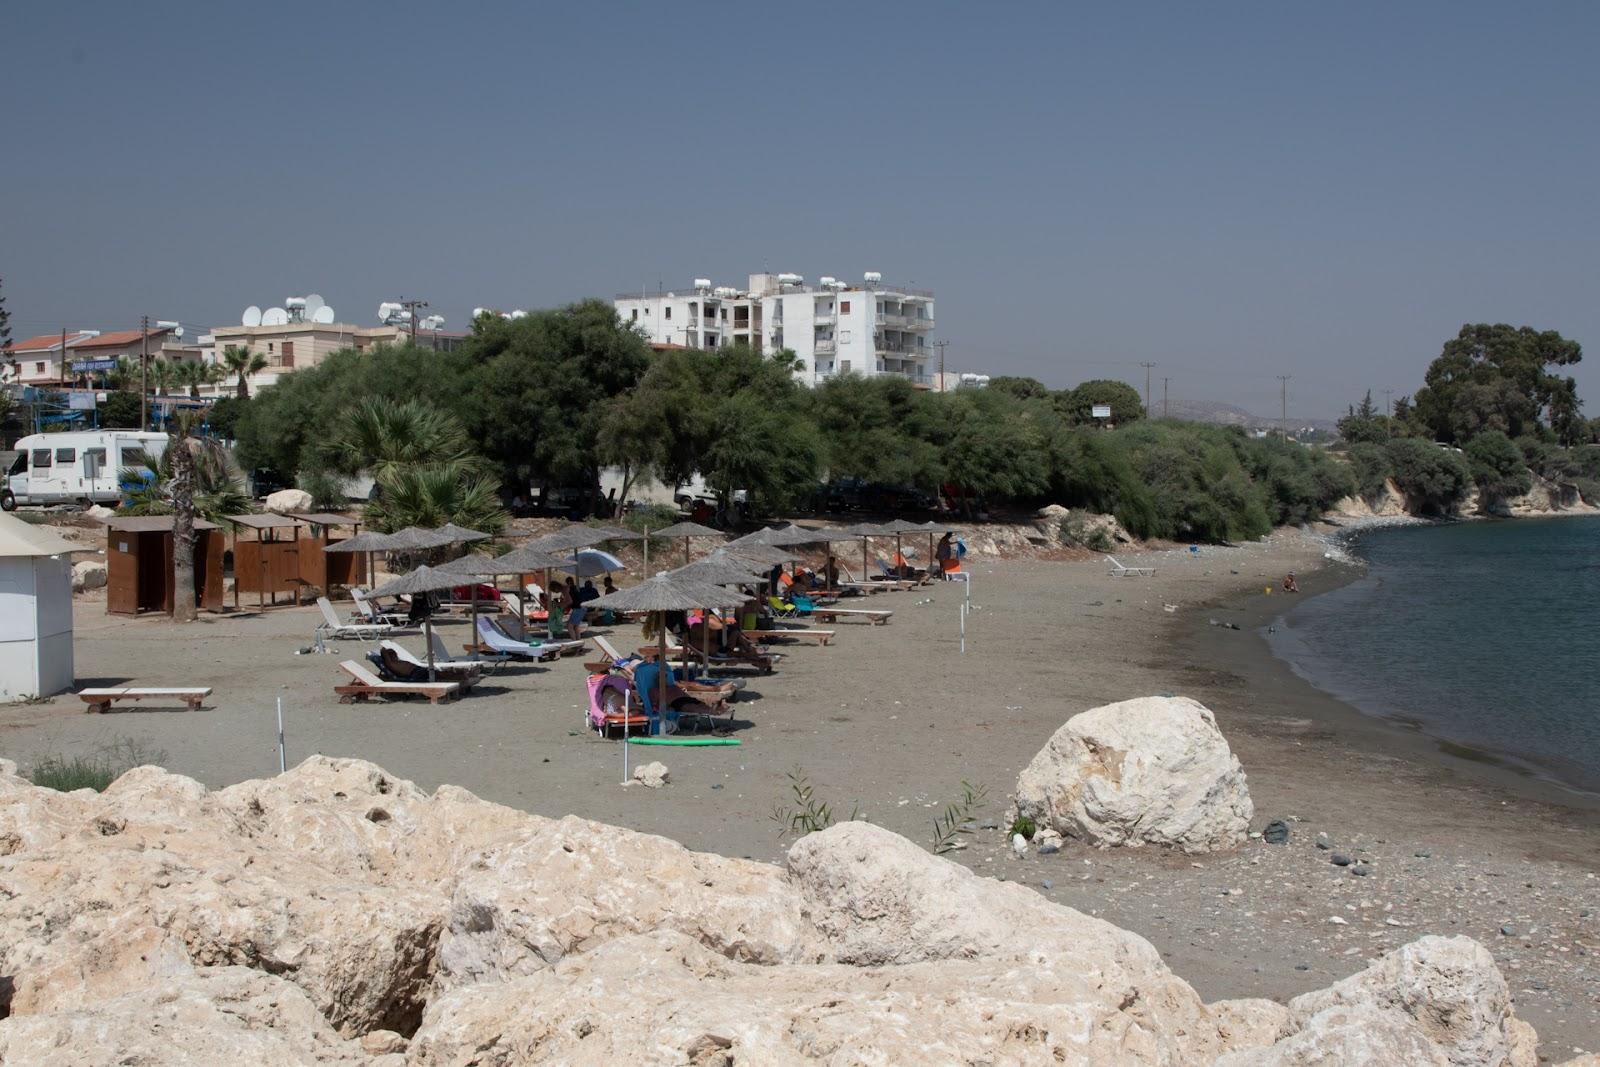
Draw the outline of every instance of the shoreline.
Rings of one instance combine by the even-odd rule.
[[[1368,521],[1356,527],[1339,527],[1326,536],[1329,550],[1341,555],[1319,560],[1312,569],[1298,575],[1302,591],[1289,606],[1253,591],[1229,593],[1196,607],[1240,628],[1236,630],[1206,625],[1203,630],[1175,621],[1167,626],[1164,638],[1174,651],[1194,661],[1214,663],[1243,678],[1250,688],[1278,693],[1283,701],[1309,713],[1342,742],[1359,751],[1400,756],[1491,790],[1515,794],[1518,798],[1592,815],[1600,812],[1600,794],[1572,785],[1535,763],[1462,743],[1429,731],[1419,722],[1370,712],[1315,685],[1273,647],[1265,631],[1296,605],[1365,577],[1366,564],[1349,549],[1348,542],[1371,529],[1431,524],[1430,520]]]

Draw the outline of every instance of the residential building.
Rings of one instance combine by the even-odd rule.
[[[205,346],[212,350],[214,360],[221,360],[227,348],[241,347],[265,357],[268,365],[261,371],[248,377],[251,392],[276,382],[283,374],[319,364],[335,351],[346,348],[364,351],[381,344],[403,344],[410,339],[410,330],[401,324],[360,327],[350,324],[301,321],[274,325],[213,327]],[[466,335],[438,330],[417,329],[416,338],[417,345],[440,351],[449,351],[459,347]],[[221,383],[201,389],[203,395],[230,394],[238,389],[238,377],[233,376]]]
[[[699,279],[683,290],[618,295],[614,303],[622,321],[636,326],[651,343],[711,349],[745,342],[766,355],[788,348],[799,360],[798,379],[812,386],[837,374],[852,373],[864,376],[899,375],[925,387],[931,386],[930,363],[935,353],[928,338],[935,325],[933,293],[885,283],[877,272],[868,272],[860,285],[825,276],[812,286],[795,274],[752,274],[745,289],[712,286],[709,279]]]
[[[151,327],[147,336],[142,329],[116,331],[72,330],[29,338],[12,346],[17,375],[7,380],[26,386],[68,385],[81,380],[85,374],[74,369],[83,364],[107,364],[125,358],[137,362],[141,354],[173,361],[199,361],[200,347],[181,344],[174,327]]]

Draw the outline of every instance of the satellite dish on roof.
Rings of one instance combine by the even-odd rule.
[[[261,325],[263,316],[261,310],[258,306],[252,305],[244,310],[241,319],[241,324],[246,327],[256,327]]]
[[[324,299],[320,294],[313,293],[308,295],[304,298],[303,311],[304,317],[308,320],[313,320],[317,311],[326,305]]]
[[[335,322],[335,314],[334,309],[330,306],[323,304],[316,309],[311,318],[314,323],[323,324],[331,324]]]
[[[261,325],[268,326],[277,326],[286,325],[289,320],[287,311],[281,307],[272,307],[263,312],[261,318]]]

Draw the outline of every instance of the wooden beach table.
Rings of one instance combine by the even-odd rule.
[[[185,704],[189,710],[199,710],[204,699],[212,693],[212,687],[106,687],[102,688],[86,688],[76,694],[87,704],[86,712],[107,713],[113,703],[126,700],[165,700]]]

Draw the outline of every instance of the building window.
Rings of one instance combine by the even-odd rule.
[[[720,308],[720,317],[723,321],[727,320],[728,316],[727,307]]]
[[[852,360],[841,360],[839,363],[840,373],[849,373],[852,368]]]
[[[838,334],[839,343],[846,344],[850,342],[852,338],[852,332],[848,330],[841,330]]]
[[[639,317],[639,309],[633,308],[631,315],[632,321],[637,321]]]
[[[851,309],[851,305],[850,301],[841,301],[839,307],[841,314],[849,314]]]
[[[36,374],[43,375],[46,370],[46,362],[36,362],[34,365]]]
[[[267,346],[269,355],[274,352],[274,342],[268,342]]]
[[[672,308],[669,306],[664,309],[664,317],[669,320],[672,318]]]

